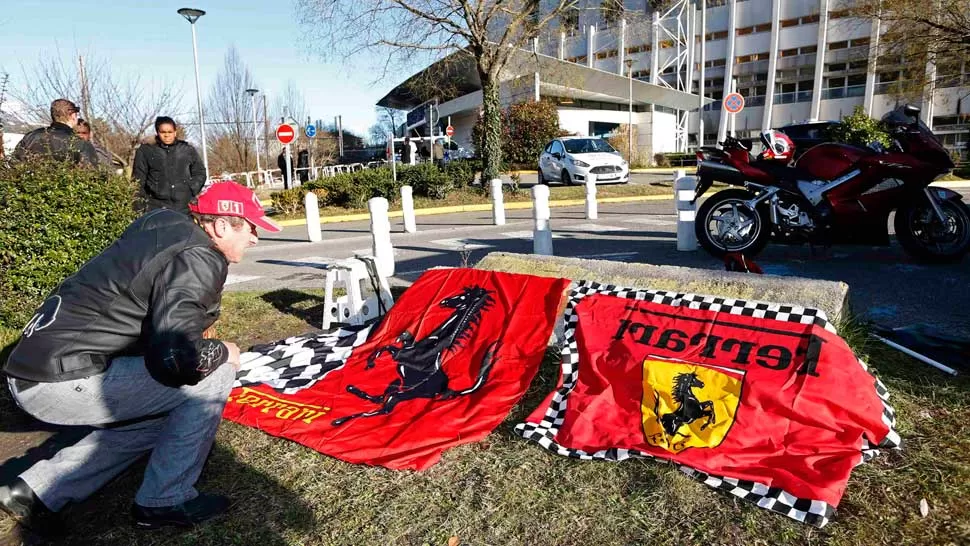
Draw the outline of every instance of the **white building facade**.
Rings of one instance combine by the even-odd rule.
[[[678,0],[654,11],[650,0],[579,0],[578,8],[543,33],[533,44],[535,53],[582,71],[565,70],[570,78],[562,78],[562,67],[522,68],[505,75],[500,94],[503,103],[544,98],[557,102],[561,127],[574,134],[599,136],[612,133],[631,120],[636,129],[638,156],[650,159],[655,153],[685,152],[723,140],[728,132],[740,137],[756,137],[761,130],[807,120],[839,120],[861,105],[869,115],[877,118],[904,102],[921,106],[924,121],[940,136],[946,147],[966,157],[970,119],[970,60],[938,68],[930,64],[917,66],[886,54],[879,44],[884,35],[879,22],[851,17],[840,0]],[[481,94],[480,90],[439,100],[440,124],[450,115],[458,143],[471,147],[471,132],[480,112]],[[403,84],[380,100],[379,105],[408,109],[432,97],[408,97]],[[722,97],[733,89],[745,98],[745,108],[734,116],[722,110]],[[913,95],[913,71],[924,71],[937,83]],[[632,79],[629,94],[602,75]]]
[[[588,0],[594,2],[579,10],[572,27],[552,29],[542,40],[540,50],[589,67],[626,74],[625,59],[632,59],[632,77],[707,96],[715,101],[702,109],[680,114],[686,140],[656,143],[657,151],[687,151],[701,145],[712,145],[733,130],[740,137],[755,137],[761,130],[806,120],[839,120],[860,105],[869,115],[877,118],[904,102],[921,106],[923,120],[940,135],[947,148],[966,154],[970,119],[970,67],[967,62],[947,66],[945,75],[932,65],[909,67],[904,60],[886,55],[880,45],[883,32],[878,21],[851,17],[840,0],[683,0],[660,12],[651,10],[645,0],[625,0],[621,14],[605,13],[599,0]],[[733,88],[745,98],[745,108],[733,118],[722,109],[721,97]],[[914,87],[906,79],[914,68],[936,76],[934,85],[907,97]]]

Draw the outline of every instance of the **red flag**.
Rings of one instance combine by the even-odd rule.
[[[287,352],[286,343],[275,349],[283,359],[269,358],[242,372],[240,386],[232,391],[224,416],[350,462],[379,465],[394,469],[425,469],[437,462],[445,449],[484,438],[504,419],[510,409],[523,396],[544,355],[568,280],[466,269],[430,270],[411,286],[364,341],[365,332],[352,329],[329,336],[302,339],[292,345],[311,353]]]
[[[829,520],[845,489],[851,468],[877,453],[874,446],[899,447],[892,408],[886,404],[887,393],[832,328],[821,311],[791,306],[665,292],[624,290],[609,286],[582,283],[571,293],[566,312],[567,326],[560,387],[516,431],[560,454],[585,459],[621,460],[631,456],[656,457],[678,462],[689,475],[767,508],[821,527]]]

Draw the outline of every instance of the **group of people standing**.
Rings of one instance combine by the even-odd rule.
[[[230,264],[241,261],[247,249],[258,242],[257,227],[273,233],[282,229],[266,216],[253,191],[228,180],[205,186],[207,175],[193,146],[177,138],[176,121],[163,116],[155,120],[155,141],[136,149],[133,173],[146,197],[148,211],[130,225],[116,241],[56,287],[34,313],[2,368],[12,397],[21,409],[41,421],[58,425],[92,427],[92,431],[80,441],[37,463],[0,488],[0,508],[18,521],[12,535],[56,537],[66,532],[59,514],[69,503],[83,501],[141,457],[149,455],[144,477],[131,506],[132,523],[139,529],[197,525],[229,510],[230,502],[226,496],[200,493],[194,487],[207,460],[240,359],[239,347],[206,334],[220,315],[221,297]],[[90,127],[81,123],[77,106],[60,98],[51,104],[52,125],[27,134],[14,152],[14,161],[29,161],[35,158],[69,162],[79,168],[97,167],[104,156],[89,141]]]
[[[177,139],[177,124],[171,117],[161,116],[155,119],[154,127],[156,134],[153,142],[142,144],[136,151],[131,175],[137,182],[145,200],[147,210],[163,208],[189,213],[188,203],[201,192],[206,180],[205,168],[194,147],[183,140]],[[66,161],[80,167],[101,167],[110,168],[114,162],[110,153],[92,141],[92,132],[90,123],[80,117],[80,109],[70,100],[61,98],[53,101],[50,108],[51,125],[29,132],[17,145],[12,156],[14,161],[29,161],[33,159],[46,159],[60,162]]]

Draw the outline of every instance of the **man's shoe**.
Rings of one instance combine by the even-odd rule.
[[[135,523],[135,527],[141,529],[155,529],[167,526],[190,527],[198,525],[227,511],[230,506],[230,500],[226,496],[206,494],[201,494],[197,497],[178,505],[166,507],[145,507],[133,503],[131,511]]]
[[[44,536],[57,536],[63,534],[64,530],[63,523],[57,515],[45,506],[25,481],[18,477],[12,484],[0,486],[0,508],[15,519],[22,526]]]

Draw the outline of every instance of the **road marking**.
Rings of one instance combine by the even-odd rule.
[[[672,226],[676,224],[676,219],[673,217],[650,217],[636,218],[625,220],[626,222],[642,224],[662,226]]]
[[[240,275],[228,274],[224,286],[245,282],[261,278],[261,276],[244,275]]]
[[[590,223],[583,224],[580,224],[572,227],[571,230],[580,231],[598,232],[617,231],[623,231],[629,229],[629,228],[606,225]],[[563,231],[568,231],[571,229],[566,229]]]
[[[453,238],[449,239],[441,239],[430,241],[430,243],[456,250],[474,250],[494,247],[494,245],[478,242],[474,242],[474,239],[460,238]]]
[[[370,247],[362,249],[356,249],[350,252],[350,256],[348,257],[353,257],[357,255],[366,256],[373,255],[373,249]],[[393,256],[397,257],[402,255],[402,251],[397,248],[393,248]]]
[[[507,238],[518,239],[533,239],[534,234],[532,230],[526,230],[522,231],[505,232],[501,234]],[[556,238],[560,239],[565,237],[561,234],[553,230],[552,234],[553,238]]]

